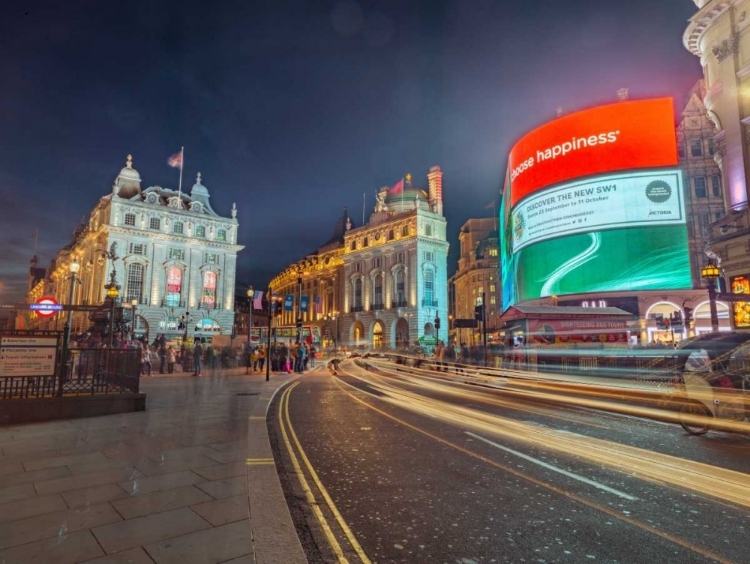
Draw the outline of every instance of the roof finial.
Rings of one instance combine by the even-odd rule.
[[[201,183],[201,173],[199,172],[198,171],[197,176],[196,183],[200,185]]]
[[[620,101],[625,101],[629,99],[629,89],[627,88],[621,88],[617,90],[617,96]]]
[[[126,160],[126,166],[128,169],[132,169],[132,162],[133,158],[131,154],[128,154]]]
[[[558,106],[556,109],[556,113],[557,117],[561,117],[563,115],[564,111],[562,106]]]

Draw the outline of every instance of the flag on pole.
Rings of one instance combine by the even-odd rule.
[[[403,192],[404,186],[404,180],[403,178],[397,182],[394,186],[389,189],[390,193],[395,194]]]
[[[494,209],[495,205],[495,201],[494,199],[485,205],[485,209],[491,210],[489,209]]]
[[[254,294],[253,303],[253,307],[255,310],[259,310],[263,309],[262,306],[262,300],[264,292],[262,291],[256,291]]]
[[[314,309],[316,313],[321,313],[322,309],[322,303],[321,296],[317,295],[319,296],[315,296],[314,301]]]
[[[168,158],[167,162],[169,166],[182,169],[183,165],[183,153],[184,149],[180,149],[182,150]]]

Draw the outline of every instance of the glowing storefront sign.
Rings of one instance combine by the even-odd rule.
[[[750,327],[750,302],[739,301],[733,303],[734,326],[738,328],[745,328]],[[750,277],[745,275],[731,277],[730,281],[732,293],[737,294],[750,294]]]

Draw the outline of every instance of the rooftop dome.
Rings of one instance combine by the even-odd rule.
[[[403,201],[413,202],[418,197],[422,200],[428,200],[428,195],[426,191],[418,188],[411,187],[407,187],[400,191],[395,193],[389,192],[385,199],[385,203],[397,203]]]
[[[115,185],[117,188],[116,194],[122,198],[128,199],[140,194],[140,188],[141,178],[137,170],[132,167],[132,155],[128,155],[126,161],[126,165],[120,172],[115,181]]]

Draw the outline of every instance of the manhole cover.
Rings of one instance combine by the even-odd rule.
[[[239,392],[241,393],[237,393],[236,396],[255,396],[259,395],[259,392]]]

